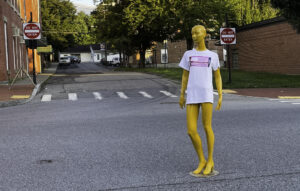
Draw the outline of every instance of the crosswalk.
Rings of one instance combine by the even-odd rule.
[[[77,93],[67,93],[67,99],[70,101],[76,101],[79,99]],[[48,102],[52,101],[53,97],[51,94],[43,94],[41,98],[41,102]],[[160,90],[162,91],[159,91],[161,95],[172,98],[175,98],[179,97],[170,92],[164,90]],[[131,98],[124,92],[118,91],[114,93],[121,99],[122,99],[126,100]],[[94,99],[99,101],[104,99],[104,96],[99,92],[93,92],[90,94],[92,94]],[[149,99],[153,99],[154,97],[154,96],[150,94],[145,91],[139,91],[138,94],[143,97]]]
[[[100,93],[98,92],[93,92],[93,94],[96,100],[102,100],[102,97]]]
[[[78,99],[77,94],[75,93],[69,93],[68,95],[68,99],[71,101],[77,101]]]
[[[300,105],[300,99],[269,99],[269,101],[276,101],[282,103],[286,103],[294,105]]]

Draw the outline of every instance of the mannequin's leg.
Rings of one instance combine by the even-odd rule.
[[[202,121],[204,129],[206,133],[208,150],[208,158],[205,170],[203,172],[204,175],[210,174],[212,171],[214,167],[213,155],[214,143],[214,134],[212,128],[212,122],[213,104],[211,103],[203,103],[201,104],[202,112]]]
[[[198,133],[197,128],[197,123],[199,114],[199,110],[200,104],[188,104],[186,108],[187,112],[187,124],[188,134],[190,137],[197,154],[199,159],[199,164],[197,169],[192,172],[195,174],[199,174],[202,170],[205,167],[206,163],[205,157],[203,151],[201,139]]]

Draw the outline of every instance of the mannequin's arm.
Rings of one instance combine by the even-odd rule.
[[[186,103],[185,96],[185,89],[186,91],[189,75],[189,71],[185,70],[183,70],[182,79],[181,92],[179,104],[182,110],[185,106],[185,101]]]
[[[222,80],[220,72],[220,67],[218,70],[214,71],[214,75],[216,86],[218,93],[219,97],[218,102],[216,109],[216,110],[220,110],[221,109],[222,101]]]

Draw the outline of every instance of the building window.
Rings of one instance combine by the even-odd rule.
[[[5,55],[6,67],[7,71],[9,71],[8,56],[8,44],[7,29],[7,24],[8,23],[4,22],[4,33],[5,47]]]
[[[239,68],[238,59],[238,53],[237,49],[234,49],[232,53],[232,67],[236,69]]]

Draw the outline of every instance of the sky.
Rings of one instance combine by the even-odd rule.
[[[93,4],[93,0],[70,0],[75,6],[76,7],[78,12],[82,11],[86,13],[86,14],[90,14],[90,12],[94,10],[97,7]]]

